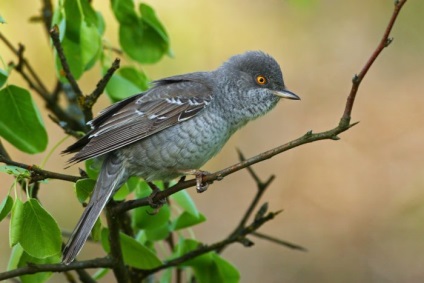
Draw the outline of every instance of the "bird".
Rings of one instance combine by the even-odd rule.
[[[94,158],[101,157],[103,161],[94,189],[89,202],[63,250],[62,262],[67,265],[74,260],[82,248],[102,210],[113,195],[131,176],[141,177],[147,182],[158,180],[166,181],[193,174],[196,178],[196,187],[198,192],[206,191],[207,185],[202,182],[205,171],[199,170],[203,165],[220,151],[231,136],[248,122],[262,116],[274,108],[280,99],[300,100],[299,96],[286,88],[280,66],[273,57],[261,51],[248,51],[231,57],[214,71],[195,72],[163,78],[152,82],[151,88],[142,93],[134,95],[111,105],[99,113],[99,115],[87,124],[92,128],[87,134],[64,150],[65,154],[76,153],[69,161],[72,164]]]

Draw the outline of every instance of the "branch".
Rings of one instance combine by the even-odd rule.
[[[106,86],[109,81],[114,73],[120,66],[120,59],[116,58],[109,69],[108,69],[106,73],[103,77],[97,84],[95,90],[89,95],[85,97],[84,103],[84,107],[89,109],[91,110],[93,106],[101,94],[103,93]]]
[[[63,69],[64,74],[70,84],[72,89],[75,93],[77,97],[78,101],[83,101],[83,94],[79,86],[71,72],[70,68],[65,55],[60,40],[59,28],[56,24],[50,31],[50,35],[60,61]]]
[[[18,58],[18,63],[15,67],[15,69],[23,78],[28,84],[30,88],[34,90],[46,103],[46,107],[54,113],[59,119],[67,122],[73,128],[78,130],[82,130],[83,128],[79,122],[73,118],[60,107],[54,97],[50,95],[47,89],[42,82],[32,67],[27,60],[23,57],[24,47],[20,44],[19,48],[15,48],[9,40],[0,32],[0,39]],[[25,71],[28,70],[29,74]]]
[[[267,240],[272,242],[283,246],[292,249],[306,252],[307,250],[307,249],[299,245],[292,243],[267,235],[258,232],[254,232],[250,234],[259,238]]]
[[[120,226],[118,220],[117,214],[113,210],[114,202],[110,202],[106,207],[106,216],[109,229],[109,235],[110,255],[114,263],[113,267],[113,271],[117,282],[121,283],[125,283],[129,282],[129,275],[124,262],[120,242]]]
[[[31,180],[32,182],[41,181],[47,179],[57,179],[71,182],[75,182],[82,178],[82,177],[63,174],[50,171],[41,169],[41,168],[36,165],[29,165],[22,163],[16,162],[9,159],[0,154],[0,162],[5,164],[14,166],[28,170],[31,174]]]
[[[221,180],[226,176],[252,165],[271,158],[286,151],[308,143],[324,140],[336,140],[341,139],[337,136],[359,123],[350,123],[350,117],[355,98],[361,82],[367,72],[383,49],[390,43],[389,34],[402,7],[407,0],[395,1],[395,8],[385,32],[383,38],[359,75],[355,76],[353,83],[352,88],[348,97],[343,116],[341,118],[338,125],[334,128],[330,130],[313,134],[311,130],[301,137],[257,155],[253,157],[211,174],[204,176],[203,181],[210,183],[217,180]],[[180,182],[168,189],[158,193],[153,197],[153,201],[157,201],[186,188],[192,187],[196,185],[196,180],[187,180],[189,181]],[[145,198],[121,203],[114,208],[119,212],[129,210],[140,206],[144,206],[148,205],[148,199]]]
[[[358,90],[361,83],[368,71],[384,48],[388,47],[393,40],[393,38],[389,38],[392,29],[400,11],[403,6],[407,0],[395,0],[394,10],[381,40],[377,47],[364,66],[359,74],[355,75],[352,80],[352,87],[349,96],[348,95],[346,106],[343,114],[342,119],[348,120],[350,119],[353,106],[356,96]]]
[[[196,257],[207,253],[213,251],[219,250],[228,245],[237,242],[241,242],[244,246],[250,246],[250,241],[245,238],[247,235],[252,233],[262,226],[265,223],[273,219],[280,212],[271,212],[263,217],[254,220],[254,222],[240,231],[240,232],[225,239],[221,241],[215,243],[211,245],[200,246],[200,247],[177,258],[171,260],[167,262],[163,265],[153,269],[145,270],[144,274],[145,278],[161,270],[180,265],[181,264]],[[248,245],[245,243],[249,243]]]
[[[16,277],[23,275],[33,274],[41,272],[63,272],[72,270],[76,270],[92,268],[110,268],[113,266],[113,262],[110,258],[104,257],[106,258],[98,258],[90,260],[84,261],[75,261],[67,265],[61,263],[55,264],[32,264],[30,263],[26,266],[9,271],[0,273],[0,281]]]
[[[72,89],[76,96],[79,105],[82,110],[86,122],[87,122],[93,119],[92,108],[94,104],[98,98],[103,92],[107,84],[115,71],[119,68],[120,61],[117,57],[114,61],[111,66],[101,80],[97,84],[95,89],[90,95],[84,96],[75,79],[71,72],[70,68],[65,55],[60,41],[59,30],[56,24],[50,31],[51,37],[59,58],[60,59],[65,76],[70,84]]]

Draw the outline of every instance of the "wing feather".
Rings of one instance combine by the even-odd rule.
[[[145,93],[131,97],[123,101],[118,102],[102,111],[99,116],[89,123],[93,127],[89,133],[74,144],[67,148],[63,153],[77,152],[75,156],[71,158],[69,162],[77,162],[96,157],[136,142],[176,124],[183,122],[195,116],[203,110],[212,101],[212,90],[205,83],[201,83],[196,80],[184,79],[185,80],[170,78],[160,81],[151,89]]]

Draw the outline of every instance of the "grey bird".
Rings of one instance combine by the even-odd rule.
[[[78,152],[70,160],[71,164],[92,158],[103,156],[104,160],[91,198],[69,240],[63,252],[63,261],[66,265],[73,261],[82,248],[101,212],[113,194],[132,176],[138,176],[149,182],[156,180],[171,180],[184,175],[196,175],[198,192],[204,191],[207,186],[202,183],[203,172],[198,169],[218,153],[234,132],[250,121],[265,114],[273,108],[281,98],[300,100],[298,96],[286,89],[281,70],[275,59],[261,51],[250,51],[232,57],[216,70],[209,72],[197,72],[169,77],[155,81],[149,90],[118,102],[105,109],[93,120],[88,123],[92,129],[84,137],[64,150],[64,154]]]

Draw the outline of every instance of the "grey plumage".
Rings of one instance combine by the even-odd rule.
[[[105,157],[94,191],[89,203],[63,251],[63,263],[71,263],[81,249],[106,203],[117,189],[131,176],[139,176],[147,181],[160,180],[170,180],[197,170],[219,151],[234,132],[248,122],[266,113],[274,107],[280,98],[299,99],[295,94],[286,90],[280,68],[277,62],[270,56],[258,51],[252,51],[232,57],[215,71],[193,73],[171,77],[155,81],[153,87],[144,93],[133,96],[110,106],[101,112],[99,116],[89,123],[93,129],[74,144],[67,148],[64,153],[76,153],[69,162],[77,162],[100,156]]]

